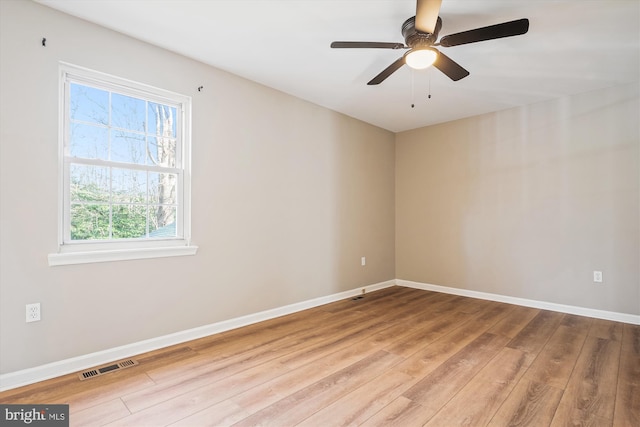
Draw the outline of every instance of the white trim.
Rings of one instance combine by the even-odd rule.
[[[395,280],[383,282],[280,307],[183,331],[97,352],[67,359],[27,369],[0,375],[0,392],[72,373],[121,359],[200,338],[282,316],[359,295],[364,291],[369,292],[386,288],[396,285]]]
[[[456,295],[487,300],[541,309],[571,314],[626,323],[640,325],[640,315],[628,314],[581,307],[527,299],[483,292],[423,283],[404,280],[396,279],[396,285],[401,286]]]
[[[73,75],[75,80],[109,91],[117,91],[122,87],[126,87],[135,94],[149,98],[159,103],[167,103],[175,106],[180,103],[190,103],[191,96],[186,95],[129,79],[69,63],[64,61],[60,61],[59,66],[60,70],[63,75],[68,74]]]
[[[117,261],[181,256],[196,255],[198,246],[174,246],[172,247],[156,247],[107,250],[102,250],[75,252],[67,252],[53,253],[48,255],[48,262],[49,266],[55,266],[79,264]]]

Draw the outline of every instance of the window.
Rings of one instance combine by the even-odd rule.
[[[197,248],[190,245],[190,139],[189,135],[190,98],[185,96],[69,65],[64,63],[61,67],[61,136],[60,170],[61,174],[60,207],[59,253],[49,255],[49,264],[53,265],[194,254]]]

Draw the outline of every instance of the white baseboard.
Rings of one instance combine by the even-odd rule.
[[[393,286],[397,283],[394,279],[387,281],[301,302],[232,319],[134,343],[97,352],[67,359],[27,369],[0,375],[0,392],[72,373],[162,348],[245,326],[322,305],[362,294],[363,288],[367,293]]]
[[[442,286],[411,281],[396,279],[396,285],[425,290],[481,299],[512,304],[529,307],[553,311],[583,316],[626,323],[640,325],[640,315],[636,315],[624,313],[613,312],[587,308],[533,300],[496,294]]]

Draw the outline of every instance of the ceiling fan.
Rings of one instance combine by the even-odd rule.
[[[436,43],[442,24],[442,19],[438,16],[442,0],[417,0],[416,15],[406,20],[403,24],[401,31],[406,43],[337,41],[331,43],[331,48],[367,48],[390,49],[409,49],[405,54],[390,65],[366,84],[371,85],[378,85],[405,64],[415,69],[422,69],[433,65],[455,82],[469,75],[467,70],[435,48],[435,46],[448,47],[525,34],[529,27],[529,19],[521,19],[461,32],[444,36]]]

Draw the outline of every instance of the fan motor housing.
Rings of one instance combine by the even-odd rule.
[[[426,47],[433,45],[436,41],[440,30],[442,26],[442,21],[440,17],[438,17],[434,33],[427,33],[418,31],[415,27],[415,15],[405,21],[402,26],[402,34],[405,40],[405,44],[411,48]]]

